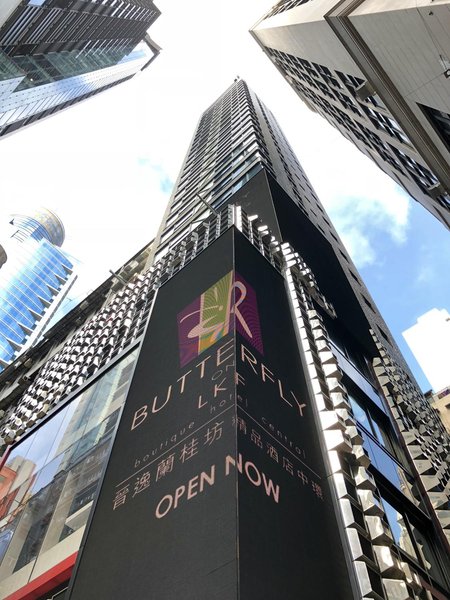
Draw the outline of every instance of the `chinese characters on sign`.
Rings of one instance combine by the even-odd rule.
[[[198,430],[195,435],[190,435],[170,449],[161,457],[152,461],[137,471],[126,481],[118,484],[113,501],[113,511],[124,505],[128,500],[133,498],[174,471],[175,466],[194,459],[222,438],[224,427],[232,427],[241,437],[248,437],[252,444],[264,455],[276,464],[291,477],[297,480],[299,485],[306,488],[319,499],[323,500],[322,488],[318,482],[320,478],[301,458],[275,438],[264,426],[255,422],[252,418],[248,419],[234,415],[230,418],[218,420],[213,418]],[[227,408],[223,413],[230,412]]]

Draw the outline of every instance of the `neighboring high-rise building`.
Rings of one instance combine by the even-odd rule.
[[[446,226],[450,228],[450,36],[447,22],[450,3],[446,0],[432,3],[428,0],[377,2],[373,0],[339,1],[280,0],[252,29],[251,33],[266,54],[309,108],[321,115]]]
[[[449,365],[450,345],[450,315],[446,309],[441,309],[433,308],[426,313],[418,317],[417,323],[401,333],[426,376],[434,391],[439,391],[450,386],[450,369]]]
[[[446,387],[446,388],[434,393],[431,391],[426,394],[426,397],[429,401],[432,407],[438,412],[444,426],[450,435],[450,387]]]
[[[9,0],[0,7],[0,136],[4,135],[124,81],[146,68],[158,54],[160,50],[146,32],[161,13],[151,0],[107,0],[100,2],[93,0],[31,0],[27,3],[20,0]]]
[[[76,278],[73,259],[60,249],[65,237],[64,227],[57,215],[47,209],[40,209],[29,215],[12,215],[0,247],[3,258],[0,268],[0,372],[25,350],[38,340],[66,297]]]
[[[228,600],[313,598],[317,600],[439,600],[448,597],[449,469],[444,460],[450,451],[449,437],[410,377],[389,333],[272,114],[242,80],[237,80],[201,117],[155,243],[115,276],[113,293],[108,281],[0,376],[1,435],[11,447],[5,459],[5,493],[1,494],[0,565],[0,600],[63,598],[74,600],[138,598]],[[34,466],[26,481],[20,476]]]

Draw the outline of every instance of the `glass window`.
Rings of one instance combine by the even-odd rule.
[[[386,515],[394,540],[397,545],[409,555],[417,560],[418,558],[405,519],[405,517],[383,498],[383,503]]]
[[[378,442],[382,445],[388,450],[395,456],[396,454],[391,438],[386,430],[386,425],[381,427],[379,423],[372,415],[371,420],[371,424],[372,430]]]
[[[449,150],[450,150],[450,114],[446,113],[435,108],[424,105],[418,105],[423,111],[429,120],[433,127]]]
[[[371,432],[371,427],[369,418],[368,414],[364,408],[357,402],[355,398],[349,395],[349,399],[352,409],[353,414],[356,420],[367,429]]]
[[[430,540],[423,530],[411,523],[411,530],[416,546],[416,551],[419,556],[422,563],[432,576],[444,586],[448,583],[445,580],[441,566],[441,565],[437,557],[435,549]],[[447,565],[447,573],[450,573],[450,572]]]
[[[443,585],[446,585],[445,578],[443,574],[442,566],[438,558],[435,548],[431,542],[425,531],[425,526],[418,526],[412,522],[412,519],[404,509],[398,510],[383,497],[382,500],[387,520],[395,542],[397,546],[429,572],[432,577]]]
[[[0,475],[0,580],[7,595],[26,584],[34,577],[33,573],[40,573],[51,568],[78,549],[108,451],[125,395],[116,391],[124,388],[125,378],[129,379],[138,351],[134,351],[116,365],[61,410],[53,415],[37,430],[14,447]]]
[[[366,431],[361,428],[360,432],[363,438],[363,445],[371,460],[373,466],[391,483],[411,501],[417,506],[421,506],[422,501],[415,488],[413,478],[387,453],[385,449],[380,446]]]
[[[378,412],[376,407],[369,401],[364,402],[349,394],[349,399],[352,409],[353,414],[358,423],[364,427],[377,441],[380,444],[397,459],[402,456],[400,449],[396,441],[396,436],[392,425],[387,416]]]

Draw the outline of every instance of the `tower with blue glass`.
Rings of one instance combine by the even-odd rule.
[[[11,215],[8,232],[1,244],[0,277],[0,371],[13,361],[22,351],[33,344],[41,335],[76,279],[73,260],[60,247],[64,240],[65,234],[62,222],[54,213],[46,209],[40,209],[29,215]]]

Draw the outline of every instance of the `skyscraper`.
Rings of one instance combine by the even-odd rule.
[[[71,0],[32,0],[26,3],[16,0],[5,4],[0,10],[0,135],[4,135],[124,81],[146,68],[159,53],[159,48],[151,39],[146,31],[161,13],[150,0],[103,1],[85,0],[78,2]]]
[[[65,237],[64,227],[57,215],[47,209],[40,209],[29,215],[12,215],[6,235],[2,240],[2,264],[0,268],[0,372],[26,349],[38,339],[61,304],[76,279],[73,260],[60,249]]]
[[[234,202],[239,202],[248,214],[256,213],[264,224],[270,227],[278,239],[292,242],[299,233],[294,230],[287,234],[280,229],[283,223],[281,215],[276,214],[272,203],[263,196],[258,201],[252,200],[249,190],[240,191],[251,178],[254,185],[264,179],[268,180],[267,189],[276,182],[289,197],[288,207],[295,206],[294,214],[303,220],[314,236],[321,240],[321,244],[333,248],[334,261],[338,262],[349,286],[357,297],[360,308],[376,332],[389,346],[389,351],[407,368],[396,345],[364,284],[306,175],[272,113],[242,80],[237,79],[234,85],[217,100],[201,117],[155,241],[155,260],[159,259],[203,219],[212,214],[209,205],[218,208],[226,204],[232,196]],[[350,318],[351,309],[340,295],[335,299],[336,292],[332,283],[325,280],[322,287]],[[308,245],[303,251],[312,263],[323,261],[323,256]],[[289,214],[285,227],[292,229]]]
[[[281,0],[252,28],[251,33],[266,54],[308,107],[322,116],[446,226],[450,227],[450,38],[446,25],[449,6],[447,1],[431,4],[425,0],[420,0],[413,5],[405,0],[386,3],[366,1],[352,2],[293,0]]]
[[[152,251],[155,257],[150,271],[141,270],[147,259],[133,261],[118,277],[120,289],[105,302],[110,283],[98,291],[50,332],[41,347],[32,348],[16,371],[0,377],[1,434],[7,442],[15,441],[6,460],[0,567],[4,600],[52,597],[72,577],[66,600],[142,598],[255,599],[440,599],[449,595],[446,537],[448,530],[448,436],[414,384],[391,337],[272,114],[242,80],[237,80],[201,117]],[[14,477],[15,466],[25,471],[35,465],[27,482]],[[98,494],[97,488],[103,463],[107,466]]]

